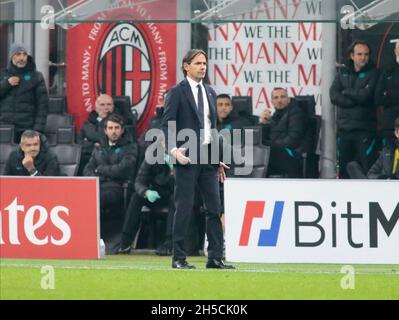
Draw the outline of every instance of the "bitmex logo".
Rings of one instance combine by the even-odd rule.
[[[368,229],[369,243],[369,248],[378,248],[379,238],[379,231],[385,231],[386,236],[390,237],[394,230],[397,224],[399,228],[399,203],[397,203],[390,218],[384,212],[378,202],[368,202],[368,210],[365,212],[354,212],[351,201],[340,204],[341,212],[337,212],[337,203],[333,200],[330,207],[311,201],[295,201],[287,204],[283,201],[275,201],[271,225],[269,229],[260,229],[257,247],[276,247],[279,235],[281,220],[285,203],[286,205],[286,211],[293,209],[292,221],[295,234],[295,247],[316,247],[322,245],[327,239],[331,239],[331,247],[337,247],[337,237],[347,237],[341,239],[353,248],[361,248],[367,245],[364,240],[355,242],[353,232],[356,223],[363,223],[362,227]],[[265,210],[266,201],[247,201],[240,235],[239,246],[248,246],[254,218],[261,218],[270,210]],[[318,239],[313,239],[313,241],[304,241],[303,237],[310,232],[319,235]],[[309,216],[313,216],[314,220],[309,221]],[[398,230],[396,229],[396,235],[391,238],[396,239]],[[338,223],[341,225],[341,229],[337,230]],[[344,233],[342,229],[342,225],[346,226]]]
[[[265,208],[265,201],[248,201],[246,205],[244,217],[239,244],[239,246],[248,246],[249,238],[251,230],[253,219],[258,218],[262,218],[264,214]],[[260,232],[258,242],[258,246],[276,246],[278,238],[284,205],[284,201],[276,201],[274,206],[273,215],[272,221],[270,229],[261,229]]]

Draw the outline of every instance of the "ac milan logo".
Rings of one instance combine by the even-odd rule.
[[[139,117],[136,126],[138,136],[144,133],[155,113],[155,109],[163,104],[163,93],[176,83],[175,59],[176,55],[176,23],[159,23],[151,22],[161,12],[169,17],[176,17],[176,5],[175,0],[161,1],[141,1],[140,5],[134,1],[114,0],[106,11],[100,12],[93,16],[94,23],[82,23],[68,30],[67,37],[68,42],[67,51],[68,66],[67,71],[67,90],[68,102],[71,108],[78,131],[87,119],[89,113],[95,110],[95,102],[98,95],[103,93],[113,96],[130,96],[131,111],[136,111]],[[120,21],[111,23],[106,21]],[[135,22],[139,20],[148,22]]]
[[[150,54],[143,36],[139,30],[133,25],[125,23],[114,26],[106,36],[100,51],[97,78],[98,93],[106,93],[115,96],[129,96],[133,107],[135,108],[140,116],[142,115],[149,99],[151,90],[151,69],[152,63]]]

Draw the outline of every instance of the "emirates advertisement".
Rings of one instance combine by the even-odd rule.
[[[106,11],[100,12],[88,19],[91,23],[81,23],[67,31],[67,95],[69,112],[73,115],[77,130],[81,127],[90,112],[94,110],[96,97],[103,93],[113,96],[129,96],[132,109],[137,111],[138,117],[137,131],[140,135],[146,128],[155,111],[156,106],[162,103],[163,93],[176,83],[175,59],[176,55],[176,23],[153,22],[166,16],[171,20],[176,19],[176,0],[163,1],[140,2],[130,1],[115,1]]]
[[[0,177],[0,258],[7,258],[68,259],[99,259],[99,215],[98,180],[94,178],[80,178],[72,179],[68,178],[20,177]]]

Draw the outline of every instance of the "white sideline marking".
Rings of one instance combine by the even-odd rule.
[[[131,270],[154,271],[180,271],[171,268],[170,266],[148,266],[142,265],[143,266],[134,265],[136,266],[108,265],[96,265],[92,266],[84,265],[59,265],[55,264],[52,266],[56,269],[66,269],[89,270]],[[230,270],[226,272],[260,273],[288,273],[311,274],[340,274],[340,269],[330,271],[316,270],[287,269],[283,270],[271,269],[242,269],[238,267],[238,269]],[[384,271],[372,270],[358,270],[355,274],[364,274],[362,275],[370,274],[393,275],[399,275],[399,270]],[[0,263],[0,267],[30,268],[41,268],[43,264],[28,264],[6,263]],[[193,272],[208,272],[212,271],[205,268],[201,268],[199,269],[191,269],[186,271]],[[216,271],[220,270],[213,270]]]

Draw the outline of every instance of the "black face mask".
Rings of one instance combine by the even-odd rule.
[[[156,108],[155,112],[156,110],[156,116],[158,117],[162,117],[164,109],[163,107],[158,107],[160,108]]]

